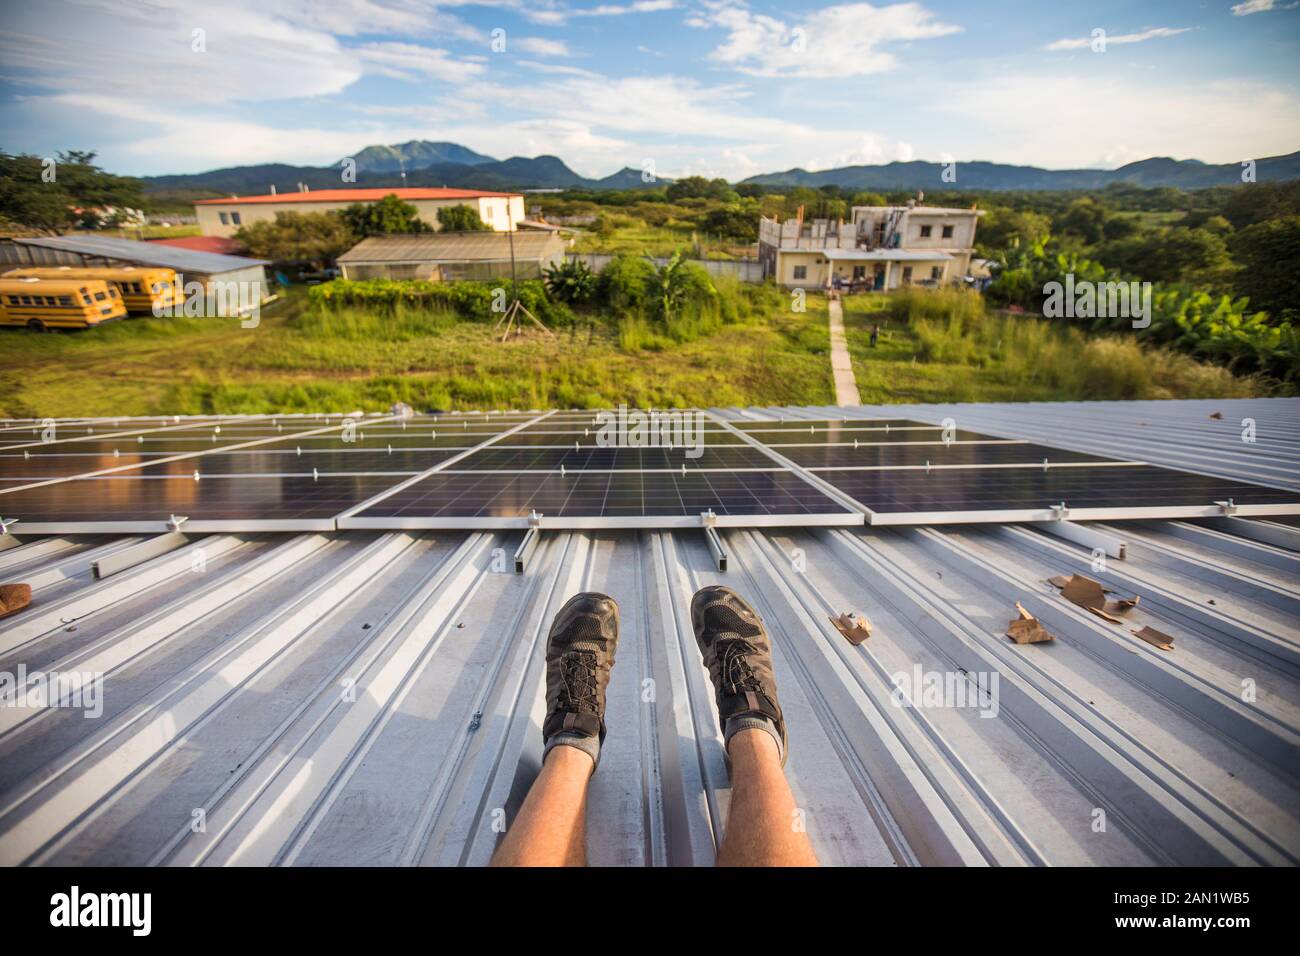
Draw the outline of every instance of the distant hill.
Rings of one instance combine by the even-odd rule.
[[[437,161],[418,168],[406,160],[406,178],[402,179],[395,154],[382,152],[391,147],[368,147],[357,154],[357,178],[355,184],[341,181],[342,166],[316,167],[275,164],[226,168],[195,174],[145,177],[146,191],[214,196],[268,193],[273,184],[278,192],[295,192],[302,183],[313,189],[355,187],[434,187],[473,188],[495,190],[545,188],[617,189],[652,188],[672,181],[663,179],[644,184],[639,171],[628,168],[598,180],[581,177],[556,156],[519,157],[497,160],[477,155],[474,162]],[[446,146],[455,144],[420,144],[431,146]]]
[[[1193,160],[1153,158],[1131,163],[1114,170],[1056,170],[979,161],[957,162],[955,181],[947,182],[943,179],[944,164],[915,161],[856,166],[810,172],[801,168],[750,177],[744,183],[775,187],[836,185],[844,189],[880,190],[921,189],[1036,190],[1099,189],[1118,182],[1150,187],[1196,188],[1240,184],[1242,169],[1239,163],[1212,165]],[[1256,181],[1274,181],[1300,178],[1300,152],[1261,159],[1256,162]]]
[[[280,192],[294,192],[302,183],[311,188],[437,186],[498,190],[575,188],[592,190],[654,188],[673,181],[662,178],[645,184],[640,171],[629,166],[599,180],[581,177],[556,156],[516,157],[498,160],[453,143],[417,140],[401,144],[368,146],[355,154],[357,182],[341,182],[342,161],[328,167],[271,164],[225,168],[197,174],[145,177],[146,190],[152,193],[196,198],[267,193],[272,185]],[[1241,164],[1210,165],[1194,160],[1151,158],[1110,170],[1056,170],[981,161],[957,162],[955,182],[943,181],[944,164],[917,161],[847,167],[811,172],[800,168],[749,177],[743,183],[777,187],[836,185],[848,190],[905,190],[928,189],[1029,190],[1099,189],[1118,182],[1149,187],[1200,188],[1241,183]],[[1300,152],[1257,160],[1256,177],[1260,182],[1300,179]]]
[[[495,162],[494,158],[480,154],[458,144],[418,140],[401,144],[368,146],[351,158],[355,160],[358,172],[372,173],[399,172],[404,166],[406,170],[418,170],[441,164],[458,164],[471,166]],[[340,159],[334,166],[338,169],[344,160]]]

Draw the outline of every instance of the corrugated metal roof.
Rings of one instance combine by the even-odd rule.
[[[338,258],[339,262],[351,264],[408,262],[495,261],[509,260],[511,255],[511,234],[504,232],[482,231],[478,232],[412,234],[375,236],[366,238]],[[563,252],[563,242],[553,234],[529,231],[516,231],[513,235],[513,250],[516,258],[539,259]]]
[[[722,531],[730,570],[718,573],[701,532],[544,533],[526,574],[502,573],[518,533],[213,535],[99,581],[89,565],[123,553],[140,538],[37,539],[0,553],[0,579],[32,583],[34,606],[0,623],[0,668],[105,672],[102,718],[67,709],[0,709],[0,863],[483,864],[538,768],[543,697],[542,647],[551,615],[576,590],[605,590],[622,603],[622,634],[608,702],[609,733],[587,811],[590,860],[606,864],[710,864],[721,835],[730,793],[710,688],[690,631],[688,603],[696,587],[721,580],[751,598],[769,624],[792,747],[787,772],[819,856],[826,864],[996,864],[1295,863],[1300,856],[1300,531],[1284,524],[1227,519],[1217,524],[1150,520],[1103,527],[1127,542],[1127,558],[1095,570],[1089,550],[1035,526]],[[1083,449],[1096,442],[1143,458],[1276,483],[1295,480],[1297,402],[1250,402],[888,407],[888,414],[1034,433]],[[896,706],[894,675],[908,675],[920,671],[997,688],[997,707]],[[1111,624],[1061,599],[1047,577],[1077,570],[1142,600],[1124,625]],[[1058,639],[1049,645],[1016,646],[1001,635],[1019,599]],[[875,632],[861,647],[848,645],[826,618],[848,608],[868,614]],[[874,409],[725,410],[730,417],[861,415]],[[1173,652],[1158,651],[1129,632],[1148,623],[1176,636]],[[1258,443],[1242,449],[1240,418],[1256,418]]]
[[[268,265],[268,260],[256,259],[183,249],[151,242],[142,242],[112,237],[75,235],[52,237],[14,237],[13,242],[65,251],[151,265],[169,267],[179,271],[210,275]]]

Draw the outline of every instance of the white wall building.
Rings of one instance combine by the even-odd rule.
[[[853,206],[851,222],[797,218],[781,221],[764,217],[760,222],[759,253],[765,275],[786,286],[826,287],[836,280],[875,290],[889,290],[911,284],[934,286],[959,283],[969,270],[980,209],[919,206],[914,200],[903,206]]]
[[[507,231],[525,218],[524,200],[521,194],[465,189],[437,188],[377,188],[373,189],[336,189],[201,200],[194,203],[198,224],[204,236],[232,237],[243,225],[274,219],[277,212],[289,211],[305,213],[341,210],[355,203],[376,203],[392,193],[416,208],[420,218],[436,230],[441,229],[436,215],[439,209],[464,204],[476,210],[484,223],[498,231]]]

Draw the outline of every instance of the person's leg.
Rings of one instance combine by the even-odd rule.
[[[807,834],[796,824],[794,800],[783,772],[787,751],[787,736],[783,713],[779,706],[769,638],[759,614],[735,592],[721,585],[703,588],[692,598],[692,621],[697,642],[715,688],[715,698],[729,759],[732,782],[732,799],[724,840],[716,861],[721,865],[816,865],[817,861]]]
[[[544,745],[543,767],[492,859],[492,865],[585,866],[585,805],[588,781],[599,761],[599,750],[606,733],[604,719],[606,692],[617,644],[619,617],[617,603],[604,594],[582,593],[570,599],[554,617],[547,643],[547,710],[542,729]]]
[[[532,786],[520,810],[494,855],[491,866],[586,866],[585,810],[588,782],[594,767],[591,755],[572,746],[557,746],[547,753],[541,772]]]
[[[806,833],[797,825],[795,802],[782,768],[779,747],[774,737],[763,730],[748,729],[736,733],[727,745],[731,768],[732,792],[724,839],[717,856],[718,866],[817,866],[818,862]]]

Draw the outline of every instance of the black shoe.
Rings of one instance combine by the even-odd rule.
[[[731,589],[723,586],[709,586],[694,594],[691,607],[692,622],[696,638],[715,688],[717,708],[725,737],[729,720],[743,717],[766,718],[774,725],[781,741],[781,757],[783,767],[788,751],[785,721],[778,702],[770,640],[760,617],[749,604]]]
[[[604,718],[606,693],[618,638],[619,614],[617,603],[610,597],[597,593],[584,592],[572,597],[556,614],[549,633],[546,655],[547,670],[546,687],[547,711],[543,726],[543,740],[549,742],[554,735],[564,733],[586,738],[597,738],[596,743],[602,743],[606,733]]]

